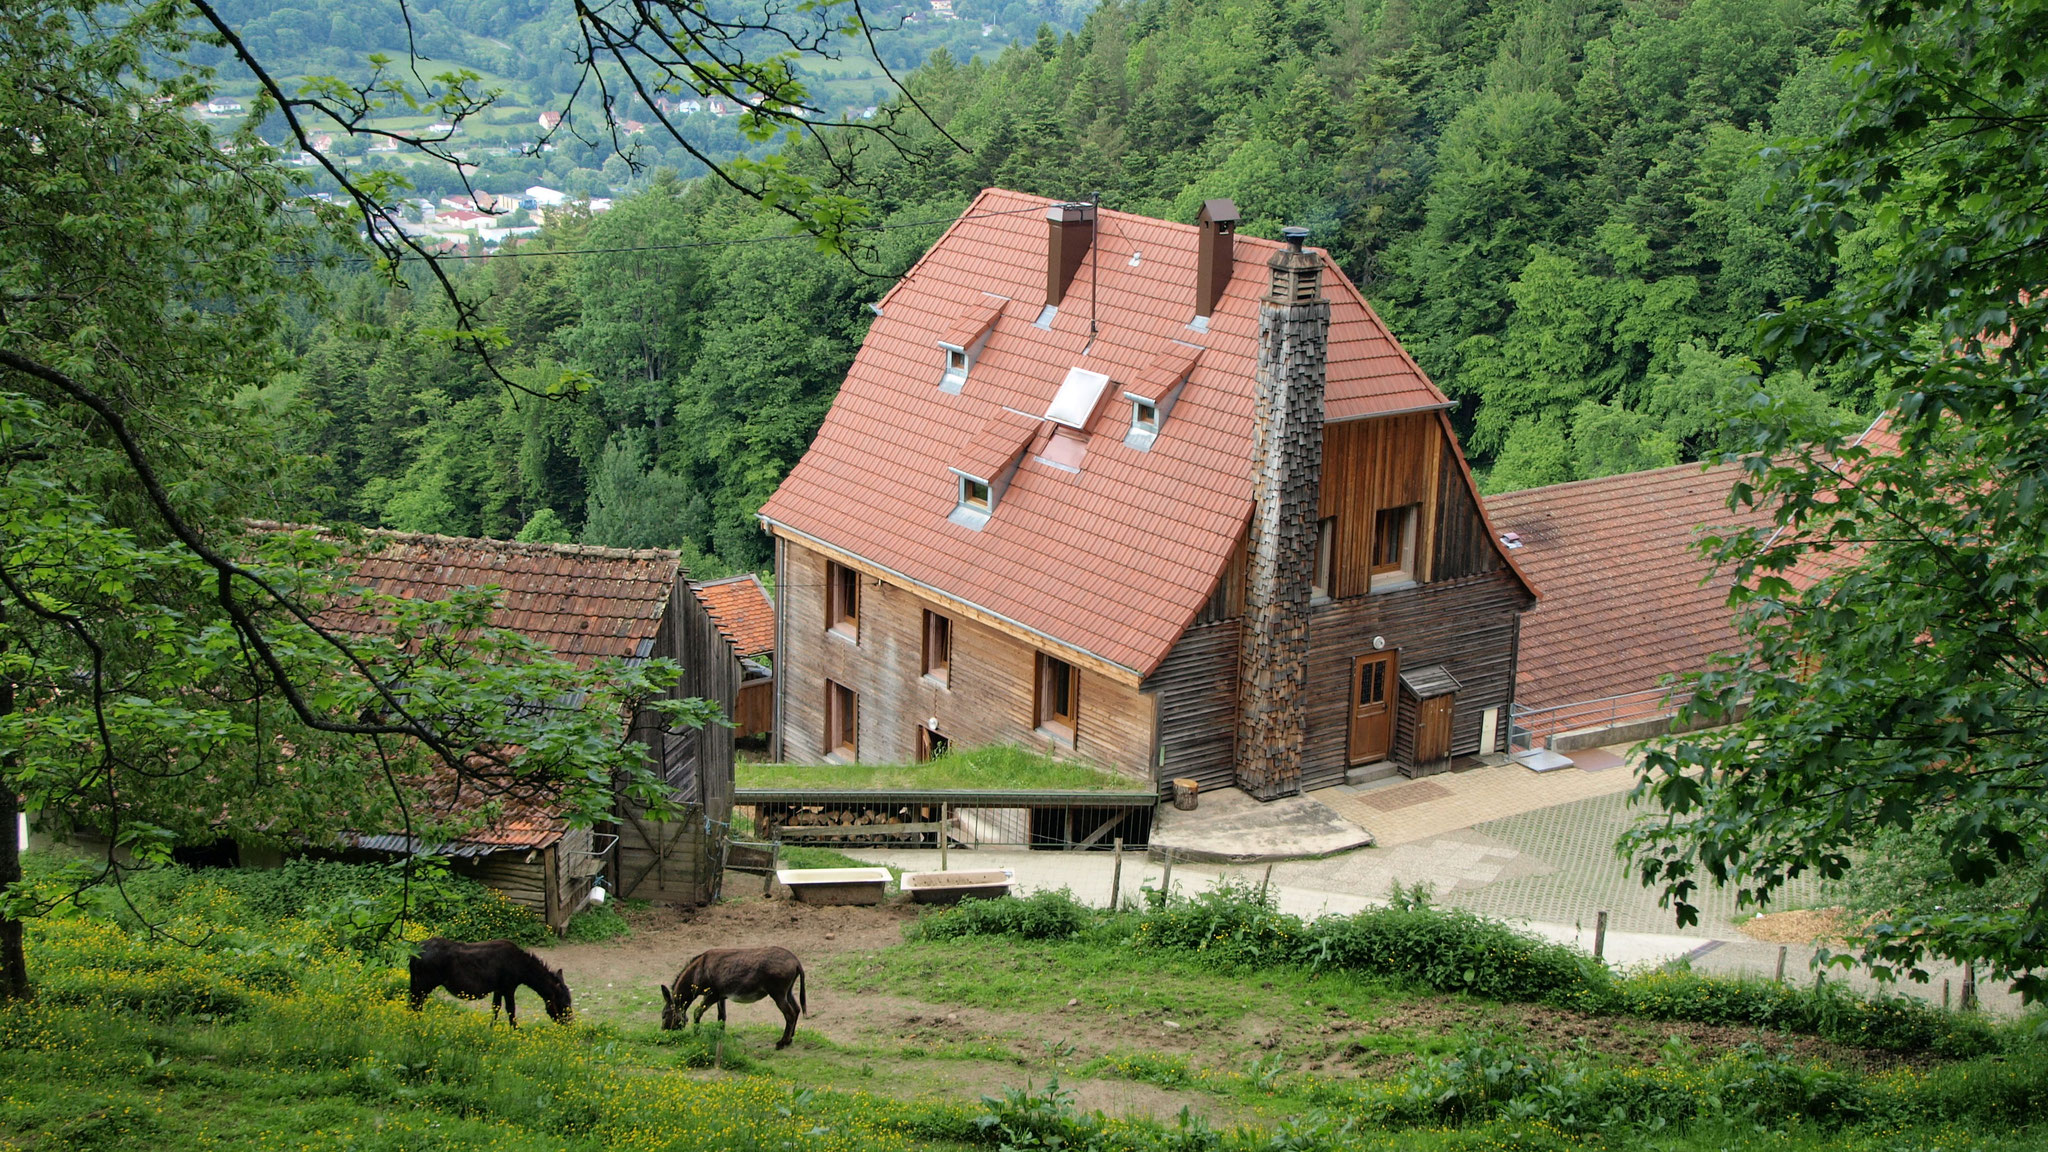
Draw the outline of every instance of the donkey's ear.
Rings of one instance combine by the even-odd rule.
[[[659,987],[665,1006],[671,1005],[673,1001],[673,996],[669,987],[665,985]]]

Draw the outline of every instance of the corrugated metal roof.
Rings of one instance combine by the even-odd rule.
[[[815,441],[762,511],[763,518],[1140,675],[1155,669],[1208,598],[1250,516],[1253,383],[1257,360],[1258,300],[1267,287],[1266,261],[1280,244],[1245,236],[1234,238],[1235,272],[1205,332],[1194,328],[1197,228],[1108,210],[1099,213],[1098,258],[1084,261],[1049,329],[1034,327],[1046,280],[1048,199],[988,189],[889,294]],[[996,512],[979,531],[949,520],[959,495],[953,467],[1000,412],[1045,413],[1071,367],[1104,372],[1121,388],[1138,381],[1178,343],[1203,348],[1170,417],[1147,452],[1123,446],[1124,422],[1098,418],[1079,472],[1025,458]],[[1441,406],[1446,403],[1339,269],[1330,265],[1324,280],[1332,316],[1327,356],[1326,411],[1333,421]],[[1017,302],[1000,317],[959,395],[941,392],[939,339],[985,306],[991,295]]]

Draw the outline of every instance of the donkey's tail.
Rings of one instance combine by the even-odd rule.
[[[800,966],[799,971],[799,998],[800,1006],[806,1015],[808,1011],[807,1006],[805,979],[805,974]]]

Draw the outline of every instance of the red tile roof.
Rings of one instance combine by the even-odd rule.
[[[1544,598],[1521,618],[1516,700],[1523,708],[1546,708],[1654,689],[1665,675],[1703,669],[1710,654],[1732,648],[1738,641],[1727,602],[1728,576],[1711,576],[1711,563],[1694,548],[1703,528],[1764,527],[1772,521],[1767,509],[1730,510],[1726,502],[1740,466],[1683,465],[1501,494],[1485,499],[1495,530],[1520,537],[1513,556],[1530,579],[1544,589]]]
[[[1259,308],[1276,242],[1237,235],[1233,276],[1206,332],[1193,329],[1197,228],[1108,210],[1099,213],[1098,245],[1078,273],[1048,331],[1034,326],[1044,294],[1048,199],[988,189],[889,294],[811,449],[762,510],[764,520],[929,587],[1115,666],[1134,680],[1156,668],[1211,593],[1251,513],[1250,454]],[[950,468],[1000,412],[1042,415],[1071,367],[1107,373],[1117,394],[1096,422],[1078,473],[1025,458],[991,520],[980,531],[949,522],[959,491]],[[1332,421],[1437,407],[1446,403],[1339,269],[1330,265],[1324,283],[1332,308],[1325,407]],[[1123,447],[1122,394],[1164,355],[1184,346],[1205,349],[1150,452]],[[1000,297],[1011,299],[958,396],[939,392],[944,360],[935,342]],[[1100,328],[1090,347],[1091,310]]]
[[[646,657],[649,653],[681,570],[678,553],[666,550],[627,550],[563,544],[539,544],[370,530],[352,552],[357,582],[379,593],[415,599],[440,599],[461,588],[498,587],[502,604],[492,617],[492,626],[515,630],[583,667],[605,657]],[[351,614],[336,625],[345,628],[364,618]]]
[[[773,652],[776,646],[776,630],[774,606],[758,576],[750,574],[694,584],[693,589],[717,628],[732,646],[736,656],[749,657]]]

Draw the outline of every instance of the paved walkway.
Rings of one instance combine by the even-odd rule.
[[[1514,762],[1409,780],[1399,778],[1363,786],[1344,785],[1312,792],[1308,796],[1369,831],[1380,848],[1420,841],[1486,822],[1568,802],[1627,792],[1635,780],[1625,745],[1593,750],[1603,755],[1585,757],[1588,762],[1607,762],[1611,765],[1595,772],[1573,767],[1538,774]]]

